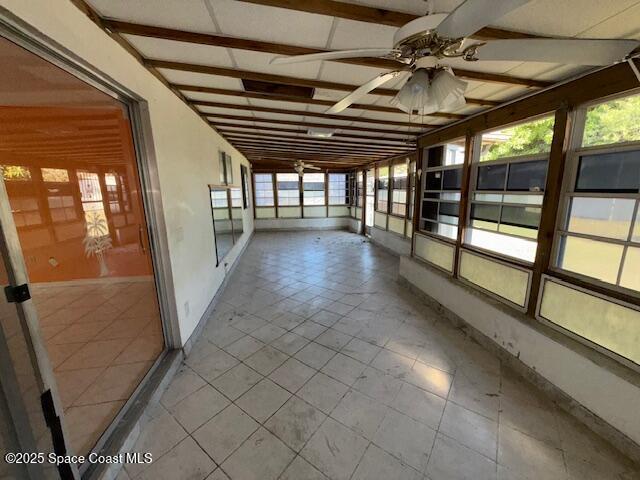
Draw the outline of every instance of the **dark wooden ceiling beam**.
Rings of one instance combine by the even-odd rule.
[[[416,123],[418,122],[406,122],[368,118],[366,117],[357,117],[346,115],[329,114],[302,110],[294,110],[238,104],[229,104],[221,102],[216,102],[193,100],[193,104],[200,107],[223,108],[227,109],[247,111],[302,116],[313,117],[345,121],[358,121],[364,123],[369,123],[385,125],[404,126],[409,127],[422,126],[422,125],[433,128],[435,125]],[[462,119],[467,118],[467,115],[457,115],[455,119]],[[200,109],[201,113],[207,113]]]
[[[410,143],[406,142],[402,143],[396,143],[380,141],[361,141],[361,142],[337,139],[333,136],[329,138],[314,137],[308,136],[296,136],[253,131],[247,132],[236,131],[218,128],[227,138],[242,137],[252,137],[266,139],[274,138],[279,139],[294,140],[309,143],[347,145],[359,146],[365,148],[415,148],[415,142]],[[306,132],[302,131],[301,134],[306,135]]]
[[[256,131],[271,132],[279,132],[289,134],[306,134],[308,130],[302,129],[293,129],[278,127],[243,125],[225,122],[215,122],[214,126],[215,126],[217,130],[225,133],[234,132],[243,132],[248,129],[250,132],[263,133]],[[332,137],[352,139],[381,140],[380,136],[346,132],[335,132]],[[412,140],[418,136],[414,133],[406,133],[404,138],[394,137],[384,138],[384,142],[393,142],[406,143],[405,137],[406,138],[411,138]]]
[[[152,68],[160,68],[199,73],[222,76],[233,78],[262,81],[314,88],[323,88],[332,90],[349,91],[355,90],[357,86],[342,83],[300,78],[283,75],[270,74],[210,65],[202,65],[171,61],[152,59],[145,59],[145,65]],[[452,69],[457,76],[483,82],[492,82],[503,83],[528,87],[544,88],[552,84],[552,82],[510,77],[498,74]],[[372,94],[391,96],[396,96],[397,90],[380,88],[372,91]]]
[[[400,27],[419,16],[407,13],[330,0],[240,0],[249,3],[276,7],[328,16],[332,16],[364,22]],[[506,30],[490,27],[485,27],[472,36],[473,38],[488,39],[533,38],[540,38],[539,36],[532,34]],[[425,3],[425,15],[428,7]]]
[[[321,123],[294,121],[251,116],[246,116],[223,114],[217,114],[209,113],[203,115],[209,119],[213,118],[223,120],[231,120],[255,122],[266,123],[281,125],[291,125],[318,128],[324,128],[340,130],[347,130],[388,134],[401,134],[414,135],[420,132],[404,132],[398,129],[384,129],[369,127],[363,127],[347,125],[341,125],[325,123]],[[210,124],[214,124],[218,121],[214,120]],[[414,127],[419,127],[422,125],[417,125]]]
[[[301,154],[320,157],[333,157],[359,159],[361,158],[382,157],[397,155],[397,153],[393,154],[367,153],[368,152],[356,153],[345,151],[332,151],[319,149],[319,150],[300,148],[291,148],[281,145],[266,145],[260,144],[254,145],[250,143],[235,143],[236,148],[257,151],[275,151],[293,154]]]
[[[383,151],[360,149],[343,148],[339,147],[308,146],[297,143],[285,143],[258,141],[240,140],[235,140],[230,143],[235,146],[250,147],[263,150],[277,150],[295,152],[303,152],[315,154],[328,154],[347,155],[357,157],[385,156],[404,153],[396,151]]]
[[[368,148],[350,146],[336,145],[328,146],[308,143],[296,142],[292,142],[280,139],[273,139],[269,140],[252,138],[227,137],[233,145],[252,144],[260,147],[265,146],[276,146],[305,149],[305,150],[325,152],[338,152],[343,153],[350,152],[356,154],[364,154],[368,155],[373,154],[389,155],[398,154],[413,150],[412,148],[390,149]]]
[[[107,27],[115,32],[205,45],[253,51],[287,56],[320,53],[328,50],[246,39],[211,34],[207,34],[132,23],[113,20],[103,20]],[[455,68],[454,71],[458,77],[482,81],[530,86],[540,86],[540,82],[523,78],[497,74],[488,74]],[[397,61],[378,58],[337,59],[338,62],[392,70],[403,68],[405,66]]]
[[[326,106],[332,106],[336,101],[309,98],[304,98],[282,95],[275,95],[218,88],[193,85],[177,84],[172,84],[173,88],[186,92],[192,92],[205,93],[246,98],[301,103]],[[402,111],[399,109],[377,105],[362,104],[354,103],[351,108],[374,111],[397,113]],[[465,97],[468,104],[472,104],[491,107],[500,105],[500,102],[489,100],[475,98]]]

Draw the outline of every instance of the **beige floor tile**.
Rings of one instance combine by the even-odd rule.
[[[309,380],[297,393],[299,397],[326,413],[330,413],[348,390],[348,386],[337,381],[321,373],[317,373],[314,377]]]
[[[263,423],[281,407],[290,397],[291,393],[276,384],[270,380],[265,378],[258,383],[235,401],[236,405],[246,412],[259,422]]]
[[[135,480],[175,480],[179,479],[200,480],[205,479],[216,467],[215,463],[208,456],[197,444],[191,437],[187,437],[163,456],[154,460],[152,464],[139,475]]]
[[[71,370],[85,368],[90,368],[105,367],[115,363],[115,360],[121,352],[127,348],[129,341],[128,339],[121,340],[95,341],[86,344],[57,367],[58,370]]]
[[[320,370],[327,375],[348,385],[352,385],[360,376],[366,367],[366,365],[345,355],[338,353]]]
[[[93,405],[72,407],[65,411],[65,418],[69,436],[69,441],[75,453],[82,455],[87,454],[106,428],[111,420],[124,405],[124,401],[117,401]]]
[[[218,348],[212,344],[210,344],[212,348],[207,355],[197,358],[191,358],[191,356],[186,359],[186,363],[199,375],[204,379],[211,382],[238,364],[239,360],[227,353],[223,350]]]
[[[497,466],[495,462],[480,454],[467,448],[463,445],[448,437],[439,434],[436,439],[427,468],[427,476],[433,480],[446,479],[467,478],[477,480],[495,480],[497,475]],[[550,480],[557,477],[543,477]]]
[[[360,435],[370,440],[372,440],[385,415],[388,407],[381,404],[361,393],[351,390],[345,395],[331,413],[331,417],[337,420],[350,428]]]
[[[400,378],[405,378],[412,368],[415,362],[414,359],[399,354],[386,349],[382,349],[370,364],[371,366],[380,370],[387,374]]]
[[[260,328],[252,332],[251,331],[251,336],[265,343],[270,343],[283,335],[288,332],[286,330],[276,325],[271,324],[267,324]]]
[[[105,370],[102,366],[98,368],[84,369],[55,372],[55,377],[62,402],[65,409],[71,406],[80,395],[94,382],[98,379],[101,373]]]
[[[191,394],[204,386],[207,383],[191,369],[184,365],[182,365],[161,397],[162,404],[166,407],[171,407],[179,402]]]
[[[187,432],[191,433],[228,406],[230,401],[208,384],[201,388],[180,401],[169,409],[170,412],[183,427]]]
[[[497,459],[497,445],[498,423],[492,420],[457,405],[451,402],[448,402],[445,409],[440,426],[439,431],[452,438],[463,445],[478,452],[494,461]]]
[[[247,358],[259,350],[264,346],[264,343],[248,335],[225,347],[225,351],[238,359],[243,360]]]
[[[265,423],[265,427],[292,449],[297,452],[301,449],[321,424],[327,416],[322,412],[306,402],[294,396],[293,396]]]
[[[255,371],[243,364],[239,364],[215,379],[212,384],[215,388],[233,401],[235,400],[257,383],[262,377],[259,373]]]
[[[294,358],[290,358],[270,374],[269,378],[279,385],[292,393],[297,392],[317,371]]]
[[[80,395],[74,403],[77,405],[95,404],[107,401],[124,400],[128,399],[153,364],[150,362],[141,362],[124,365],[110,366],[103,370],[95,382]]]
[[[313,342],[311,342],[295,354],[294,357],[311,367],[317,369],[321,369],[336,353],[336,352],[323,346]]]
[[[378,346],[363,341],[357,338],[352,338],[348,344],[340,350],[342,353],[348,356],[366,364],[370,362],[376,356],[380,349]]]
[[[436,434],[434,430],[405,415],[389,410],[377,431],[373,440],[376,445],[417,470],[423,472],[426,466]]]
[[[328,478],[318,470],[300,456],[297,456],[291,463],[283,473],[279,480],[328,480]]]
[[[414,386],[408,383],[403,383],[397,395],[390,405],[391,407],[408,416],[413,418],[434,429],[438,428],[443,414],[446,402],[443,398]]]
[[[342,348],[347,344],[348,344],[352,337],[338,331],[330,328],[314,339],[314,341],[324,346],[332,349],[338,351]]]
[[[289,464],[296,454],[270,432],[261,427],[220,466],[232,479],[253,480],[276,480]]]
[[[402,463],[397,459],[371,443],[350,480],[422,480],[423,477],[421,473]]]
[[[348,480],[356,468],[366,449],[368,441],[331,418],[327,418],[320,428],[315,433],[300,453],[302,457],[330,478],[336,480]]]
[[[406,381],[426,390],[436,394],[444,398],[448,397],[449,391],[454,377],[450,374],[441,370],[416,362],[410,372],[407,373],[405,377]]]
[[[388,375],[375,369],[368,367],[362,373],[353,385],[353,388],[371,397],[380,402],[388,405],[392,403],[399,391],[402,385],[402,381],[390,375]]]
[[[245,364],[257,371],[263,375],[269,375],[274,370],[287,360],[289,356],[268,345],[244,360]]]
[[[290,332],[288,332],[279,338],[271,342],[271,346],[289,355],[293,355],[309,343],[309,340],[305,338]]]

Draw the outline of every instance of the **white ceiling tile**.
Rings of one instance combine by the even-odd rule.
[[[327,119],[319,117],[304,117],[306,122],[319,123],[325,124],[346,125],[350,125],[352,122],[348,120],[339,120],[327,118]]]
[[[252,128],[255,126],[255,122],[251,121],[243,121],[226,119],[216,118],[213,120],[216,122],[232,123],[238,126],[238,127],[242,126],[246,128]]]
[[[302,103],[292,102],[287,102],[270,100],[256,99],[250,99],[249,101],[251,105],[262,107],[271,108],[277,108],[291,110],[302,111],[306,111],[306,104]]]
[[[234,115],[251,116],[252,112],[248,111],[229,108],[224,108],[204,106],[197,106],[198,110],[206,114],[229,115]]]
[[[321,48],[325,46],[333,21],[332,17],[312,14],[291,10],[244,3],[233,0],[210,0],[210,4],[213,8],[214,15],[223,33],[232,36],[288,44]]]
[[[496,22],[494,26],[544,35],[555,36],[573,36],[599,23],[603,20],[619,13],[636,4],[637,0],[537,0],[527,4],[512,12]]]
[[[427,3],[423,0],[394,0],[391,2],[388,0],[347,0],[346,3],[349,3],[390,10],[417,15],[423,15],[427,13],[428,9]]]
[[[629,8],[615,15],[610,16],[593,26],[580,33],[579,37],[588,38],[631,38],[640,39],[640,1],[634,6]]]
[[[381,74],[390,71],[386,69],[381,69],[357,65],[348,65],[335,62],[325,62],[320,76],[320,80],[351,84],[357,86],[361,85]]]
[[[262,118],[274,119],[277,120],[298,121],[302,121],[303,117],[302,115],[286,114],[273,113],[261,112],[255,112],[255,116]]]
[[[226,95],[222,95],[206,93],[186,91],[181,92],[189,99],[197,101],[206,101],[228,103],[240,104],[244,105],[248,105],[249,103],[246,98],[234,96]]]
[[[244,50],[234,49],[233,54],[239,69],[264,73],[279,75],[291,76],[301,78],[313,79],[317,78],[321,62],[312,62],[288,65],[272,65],[269,63],[276,55],[267,53]]]
[[[238,90],[243,89],[242,82],[238,79],[227,77],[205,74],[160,68],[159,70],[164,77],[171,83],[185,84],[199,86],[203,86],[227,89]]]
[[[353,117],[357,117],[361,115],[363,111],[359,109],[353,109],[349,108],[339,113],[339,115]],[[316,113],[325,113],[329,107],[321,105],[309,105],[308,111]]]
[[[142,24],[206,33],[216,33],[215,26],[210,17],[203,0],[176,1],[156,0],[88,0],[89,4],[102,16]]]
[[[139,52],[146,58],[156,59],[204,65],[209,65],[225,67],[232,67],[233,65],[226,49],[224,48],[155,38],[137,36],[125,34],[124,36],[134,47]]]
[[[361,22],[341,18],[338,19],[335,31],[330,43],[329,48],[333,50],[345,49],[368,48],[393,48],[393,37],[397,30],[397,27]]]

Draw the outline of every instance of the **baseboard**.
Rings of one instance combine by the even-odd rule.
[[[398,282],[439,313],[453,325],[497,357],[520,376],[545,392],[556,405],[613,445],[617,449],[636,463],[640,463],[640,446],[635,441],[588,409],[543,376],[535,370],[531,368],[492,339],[471,325],[458,315],[451,311],[407,280],[406,278],[399,276]]]
[[[275,228],[257,228],[256,231],[261,232],[297,232],[320,231],[341,231],[350,230],[350,226],[320,226],[318,227],[297,227]]]
[[[255,230],[253,230],[245,244],[240,251],[230,269],[225,274],[223,281],[199,320],[194,330],[191,334],[189,338],[182,347],[185,357],[188,356],[195,343],[199,338],[207,322],[217,305],[222,294],[227,286],[228,280],[235,270],[246,249],[250,245],[254,238]]]

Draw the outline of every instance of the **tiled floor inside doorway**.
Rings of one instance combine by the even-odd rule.
[[[258,233],[243,256],[203,334],[157,406],[153,410],[134,450],[153,453],[152,465],[126,465],[119,479],[263,480],[461,480],[628,480],[638,478],[636,467],[605,442],[563,412],[537,390],[520,379],[494,357],[396,283],[399,260],[358,236],[344,232]]]

